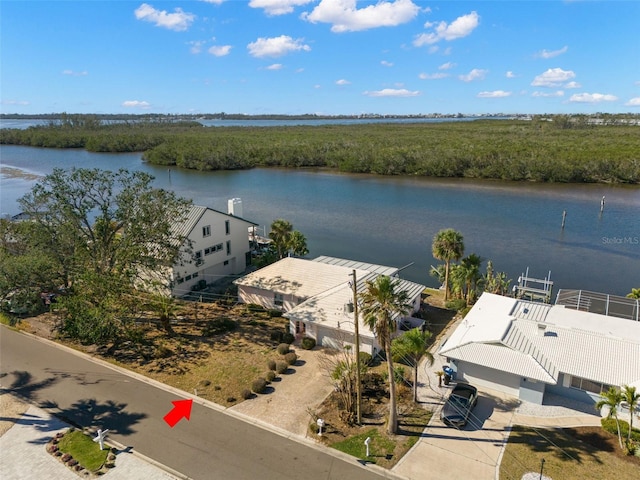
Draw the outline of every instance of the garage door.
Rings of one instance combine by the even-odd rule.
[[[493,369],[472,364],[465,362],[457,361],[458,371],[456,378],[461,379],[474,385],[491,389],[502,392],[515,397],[519,397],[520,381],[520,377],[512,374]]]

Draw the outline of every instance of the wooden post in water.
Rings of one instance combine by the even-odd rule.
[[[601,200],[601,204],[600,213],[602,214],[604,209],[605,203],[605,196],[603,196]]]
[[[563,230],[565,226],[566,216],[566,210],[563,210],[562,219],[562,223],[561,227]]]

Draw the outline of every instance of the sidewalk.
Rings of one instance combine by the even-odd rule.
[[[77,480],[82,477],[71,470],[55,457],[46,452],[46,444],[58,432],[65,430],[70,426],[38,408],[24,404],[16,406],[15,402],[22,402],[5,393],[2,397],[2,412],[3,422],[15,422],[11,427],[0,433],[0,478],[7,480],[24,480],[54,478],[58,480]],[[149,460],[129,450],[122,450],[116,454],[116,466],[106,474],[106,478],[113,480],[147,479],[152,480],[177,480],[182,477],[172,475],[155,465]],[[17,414],[11,419],[12,411]],[[108,436],[106,443],[110,444]]]

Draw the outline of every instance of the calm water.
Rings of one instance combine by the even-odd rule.
[[[287,219],[307,237],[311,256],[330,255],[396,266],[411,265],[404,270],[403,277],[432,286],[437,284],[428,274],[429,266],[438,263],[431,256],[431,239],[439,229],[451,227],[464,233],[466,253],[476,253],[486,259],[492,259],[496,269],[506,271],[514,280],[529,266],[530,275],[542,278],[550,272],[556,288],[576,288],[623,295],[640,286],[640,188],[596,185],[538,185],[484,181],[444,180],[341,174],[304,170],[262,169],[235,172],[197,172],[152,166],[142,162],[139,154],[99,154],[76,150],[54,150],[2,145],[0,149],[2,168],[0,179],[0,212],[14,214],[18,212],[17,199],[29,190],[35,181],[10,175],[11,168],[19,169],[20,173],[47,174],[55,167],[67,168],[78,166],[115,170],[119,168],[147,171],[156,177],[155,186],[170,189],[198,204],[226,211],[228,198],[240,197],[243,202],[244,217],[266,227],[277,218]],[[600,216],[600,201],[603,195],[607,197],[604,213]],[[567,211],[566,228],[561,230],[562,210]]]

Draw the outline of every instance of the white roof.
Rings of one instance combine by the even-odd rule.
[[[631,384],[640,381],[640,322],[628,320],[575,310],[558,305],[552,306],[484,293],[466,317],[438,352],[445,356],[501,370],[548,383],[556,383],[560,372],[612,385]]]
[[[353,272],[351,268],[316,262],[300,258],[287,257],[234,281],[237,285],[253,287],[272,291],[281,294],[294,295],[299,298],[307,299],[340,285],[347,286]],[[367,275],[367,271],[356,271],[357,277]]]

